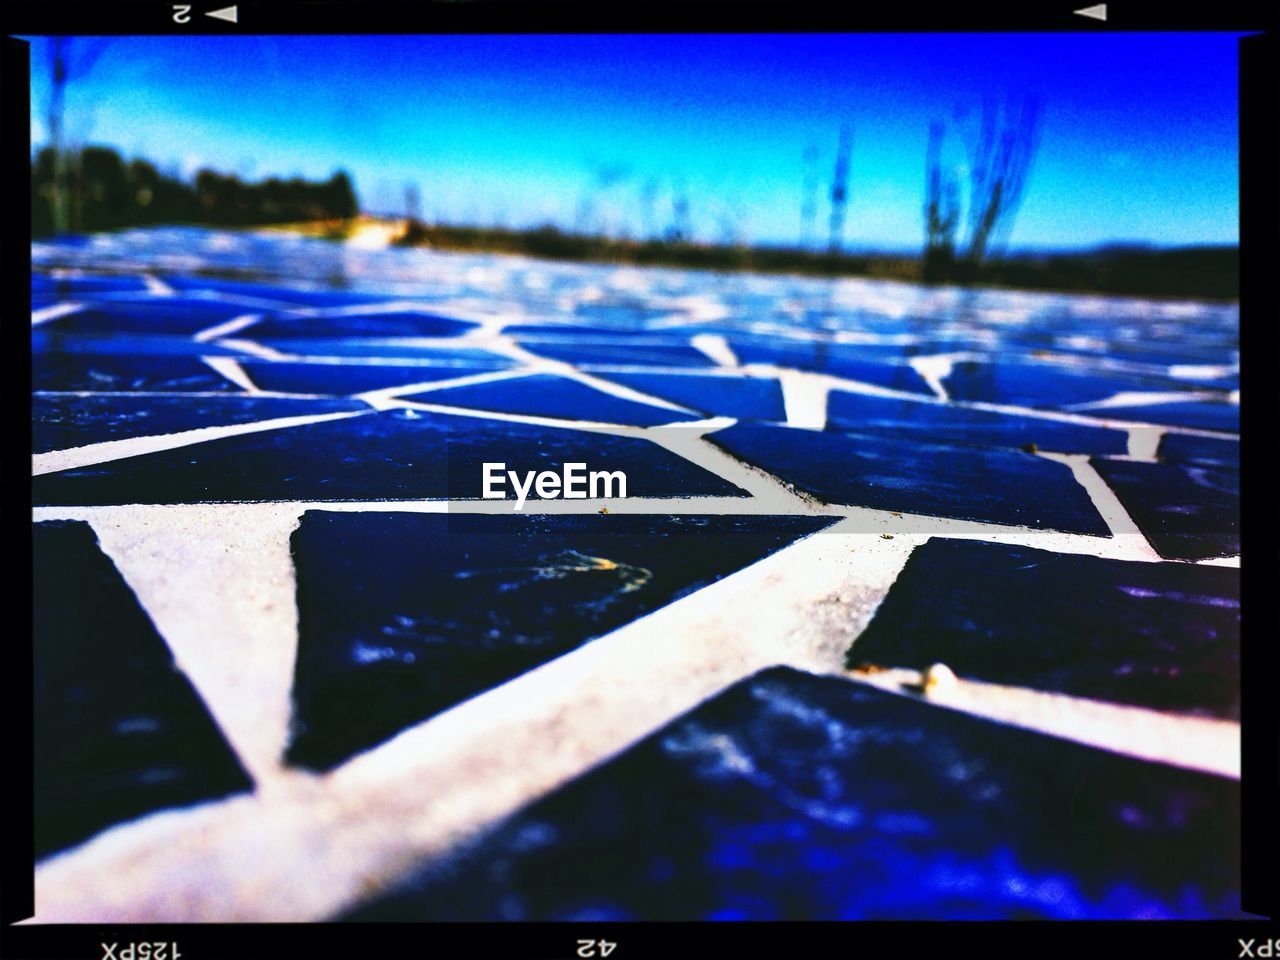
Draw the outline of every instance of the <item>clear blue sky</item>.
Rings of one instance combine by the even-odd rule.
[[[820,148],[820,175],[829,183],[841,122],[854,125],[847,241],[852,248],[913,249],[921,243],[925,148],[929,122],[987,98],[1034,94],[1042,104],[1041,142],[1010,242],[1012,248],[1088,246],[1104,242],[1233,243],[1237,238],[1237,34],[1130,34],[1017,35],[338,37],[127,37],[112,40],[89,74],[68,88],[67,127],[73,139],[111,145],[188,175],[202,165],[256,179],[271,175],[325,177],[338,168],[349,170],[366,211],[402,212],[406,182],[418,185],[424,214],[453,222],[572,225],[581,218],[635,235],[670,222],[673,184],[685,183],[696,237],[709,241],[735,234],[750,241],[795,243],[799,235],[804,149],[811,141]],[[35,37],[32,52],[32,143],[44,141],[48,82],[45,43]],[[947,162],[963,173],[964,151],[958,136],[949,145]],[[829,207],[824,195],[817,220],[825,225]]]

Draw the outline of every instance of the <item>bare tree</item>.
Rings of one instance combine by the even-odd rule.
[[[841,126],[832,185],[832,207],[830,219],[829,252],[833,254],[839,253],[843,245],[843,235],[848,197],[848,187],[852,141],[852,127],[848,124]]]
[[[955,235],[959,220],[958,186],[954,174],[942,166],[942,147],[945,134],[945,124],[935,120],[930,125],[926,159],[925,246],[922,268],[923,278],[928,281],[941,279],[949,272],[955,257]]]
[[[811,141],[806,147],[803,154],[803,172],[800,214],[800,248],[811,249],[815,242],[816,221],[818,204],[819,178],[818,166],[820,155],[818,144]]]
[[[68,161],[65,139],[65,97],[68,84],[88,74],[107,47],[109,39],[99,38],[87,43],[67,37],[49,37],[47,48],[50,84],[47,114],[49,144],[53,152],[54,172],[53,221],[55,232],[66,233],[69,227],[69,207],[66,185]]]
[[[421,197],[417,185],[411,182],[406,182],[404,186],[404,210],[406,218],[412,221],[421,221]]]
[[[677,180],[673,188],[672,222],[667,234],[668,241],[674,243],[687,243],[691,241],[691,233],[690,206],[687,187],[683,180]]]
[[[978,130],[968,138],[970,178],[968,213],[969,235],[964,257],[969,267],[976,267],[984,260],[993,244],[1007,236],[1021,201],[1038,140],[1039,110],[1035,100],[1027,95],[1017,107],[1011,105],[997,106],[989,97],[983,104]]]
[[[961,216],[958,181],[943,159],[947,129],[943,122],[935,120],[930,126],[926,160],[925,245],[922,269],[926,280],[945,279],[957,271],[964,277],[972,276],[985,259],[1006,240],[1023,196],[1038,141],[1039,106],[1030,95],[1016,105],[997,106],[992,99],[985,100],[975,124],[963,109],[956,110],[955,125],[964,145],[968,168],[968,191],[965,215],[967,234],[962,255],[957,255],[957,232]]]

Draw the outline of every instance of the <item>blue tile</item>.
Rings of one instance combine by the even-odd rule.
[[[627,373],[611,372],[600,376],[611,381],[684,406],[708,416],[728,416],[750,420],[785,421],[786,415],[782,392],[777,380],[733,375],[692,375],[652,373]]]
[[[177,357],[182,356],[246,356],[241,350],[211,342],[199,342],[186,335],[94,334],[80,334],[56,329],[47,324],[42,324],[31,329],[31,345],[33,356],[45,354],[89,354],[104,357],[118,355],[130,357],[145,356]]]
[[[447,858],[423,865],[394,888],[338,918],[350,921],[816,920],[1145,919],[1239,918],[1240,789],[1233,780],[1151,763],[984,720],[844,680],[777,668],[743,681],[599,768],[525,808]]]
[[[350,313],[318,316],[295,316],[275,315],[269,316],[236,334],[258,340],[274,340],[296,338],[444,338],[461,336],[478,328],[476,323],[420,311],[399,310],[391,312]]]
[[[246,313],[245,307],[212,300],[176,297],[140,297],[136,299],[99,300],[78,311],[45,322],[42,327],[60,332],[91,335],[109,333],[138,334],[195,334],[207,328],[211,328]]]
[[[622,399],[563,377],[541,374],[443,389],[404,397],[408,400],[480,410],[595,422],[642,426],[652,426],[681,421],[697,420],[701,415],[682,412]]]
[[[535,667],[739,569],[833,522],[830,518],[695,516],[562,516],[306,512],[293,539],[300,621],[290,762],[323,770],[411,725]]]
[[[957,362],[943,383],[952,399],[1034,407],[1057,408],[1102,400],[1126,391],[1166,391],[1189,388],[1188,384],[1171,378],[1139,377],[1107,371],[1086,371],[1051,363],[997,361],[991,362]]]
[[[283,418],[369,409],[360,401],[275,398],[235,395],[207,397],[46,396],[37,395],[32,397],[32,452],[39,453],[134,437],[161,435],[207,427],[247,423]]]
[[[237,338],[250,340],[288,356],[355,358],[391,358],[421,360],[433,362],[458,362],[484,365],[496,360],[501,364],[504,359],[485,349],[462,347],[438,347],[425,338],[387,338],[359,337],[337,338],[315,337],[280,338],[259,338],[246,331]]]
[[[256,298],[317,308],[347,306],[387,301],[390,297],[344,290],[305,289],[285,284],[252,282],[205,276],[189,276],[162,274],[159,278],[171,287],[183,293],[208,292],[239,297]]]
[[[1239,570],[1174,563],[1125,562],[980,541],[933,539],[916,548],[869,624],[848,652],[848,663],[923,669],[942,661],[960,676],[1142,706],[1239,720]]]
[[[39,352],[32,357],[32,387],[37,391],[146,392],[228,392],[242,389],[196,357],[112,354],[100,355],[58,352]]]
[[[1198,466],[1107,460],[1092,460],[1093,465],[1115,492],[1121,503],[1160,556],[1170,559],[1191,560],[1236,556],[1240,551],[1239,471]]]
[[[919,402],[832,390],[828,400],[828,427],[859,433],[885,433],[898,438],[938,443],[955,443],[997,447],[1020,448],[1032,445],[1042,450],[1102,454],[1121,454],[1127,452],[1128,432],[949,405]]]
[[[647,440],[461,416],[395,410],[332,421],[234,436],[35,477],[32,491],[37,504],[79,504],[454,499],[482,497],[482,463],[505,462],[510,470],[559,470],[565,462],[586,463],[591,470],[624,471],[629,497],[746,496],[738,487]]]
[[[786,368],[826,374],[855,381],[869,383],[902,391],[932,396],[933,392],[926,382],[902,359],[904,348],[900,346],[880,347],[855,346],[817,341],[785,341],[780,338],[764,343],[729,337],[728,343],[741,364],[770,364]]]
[[[1161,439],[1159,447],[1159,457],[1163,460],[1191,465],[1210,466],[1239,469],[1240,459],[1240,444],[1238,440],[1233,440],[1172,433],[1165,433]]]
[[[106,827],[158,810],[212,800],[252,788],[251,782],[191,683],[177,668],[166,645],[110,560],[102,553],[90,525],[76,520],[34,524],[34,735],[35,849],[38,858],[84,841]]]
[[[752,424],[739,424],[707,436],[714,444],[826,502],[927,515],[1108,536],[1108,528],[1066,465],[1022,452],[933,445],[876,436],[840,434]]]
[[[411,365],[399,364],[336,363],[296,363],[284,361],[246,361],[241,364],[253,383],[261,389],[276,392],[344,396],[385,388],[457,378],[492,372],[511,367],[513,362],[496,357],[482,364],[444,361],[440,363]]]
[[[526,337],[518,341],[520,346],[541,357],[569,362],[581,366],[656,366],[687,367],[713,366],[714,362],[701,351],[681,343],[654,343],[648,338],[635,343],[622,338],[608,340],[564,339],[555,340]]]
[[[146,282],[139,276],[88,275],[54,277],[50,275],[33,272],[32,277],[32,292],[52,293],[57,294],[60,299],[69,300],[100,293],[115,293],[124,292],[145,293],[147,289]]]
[[[1239,406],[1228,402],[1200,401],[1189,401],[1118,407],[1081,411],[1090,415],[1113,420],[1132,421],[1235,433],[1239,432]]]

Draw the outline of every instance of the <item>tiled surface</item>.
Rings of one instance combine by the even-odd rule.
[[[281,236],[160,228],[36,246],[32,340],[40,839],[36,920],[90,922],[372,919],[1228,917],[1238,913],[1238,356],[1236,307],[571,264],[348,246]],[[574,462],[627,473],[629,500],[483,502],[480,464],[495,461],[524,472]],[[960,679],[922,694],[920,670],[940,660]],[[145,813],[171,810],[164,844]]]
[[[627,489],[632,497],[733,496],[742,494],[734,485],[642,438],[592,435],[564,428],[497,421],[404,409],[357,413],[347,418],[203,441],[199,446],[160,451],[37,477],[33,482],[35,501],[40,504],[170,503],[478,498],[482,495],[482,463],[520,459],[521,470],[559,469],[561,463],[600,460],[634,478]]]
[[[940,661],[961,675],[998,683],[1051,690],[1089,698],[1239,719],[1239,571],[1174,563],[1139,563],[1060,554],[987,542],[933,538],[915,551],[869,625],[848,653],[849,665],[910,666],[922,670]]]
[[[1203,918],[1237,913],[1239,785],[1226,779],[1163,768],[937,709],[845,681],[777,668],[742,682],[561,791],[522,810],[447,865],[426,870],[390,893],[351,912],[348,920],[441,921],[699,920],[1034,919]]]
[[[253,786],[187,678],[176,669],[169,650],[85,522],[38,522],[33,529],[34,582],[35,840],[38,858],[75,844],[107,827],[156,810],[214,800]]]
[[[1163,558],[1193,560],[1239,555],[1240,550],[1239,517],[1239,473],[1235,470],[1202,466],[1114,461],[1095,461],[1096,467],[1111,486],[1139,527]]]
[[[33,425],[33,452],[42,453],[132,437],[164,435],[203,428],[345,411],[368,410],[356,401],[298,399],[239,395],[189,397],[171,396],[67,395],[37,396],[32,399]]]
[[[386,737],[718,579],[832,522],[819,517],[474,516],[438,514],[355,514],[308,511],[293,538],[300,621],[291,763],[326,769]]]
[[[33,356],[32,385],[35,391],[80,392],[223,392],[238,390],[237,386],[204,362],[194,357],[70,354],[50,352]]]
[[[803,431],[765,425],[739,424],[712,435],[713,442],[731,453],[770,472],[826,502],[954,518],[1103,535],[1108,529],[1067,466],[1022,452],[944,446],[873,435],[848,435]]]
[[[332,395],[350,395],[364,392],[472,376],[502,369],[510,364],[495,358],[491,361],[467,363],[432,362],[412,365],[391,364],[292,363],[277,361],[246,361],[241,365],[252,382],[262,390],[290,393]]]
[[[551,375],[536,374],[531,376],[495,382],[446,388],[421,395],[407,394],[405,399],[501,413],[513,413],[562,419],[646,426],[700,419],[698,414],[618,398],[569,379]]]
[[[1128,435],[1122,431],[1040,418],[1022,417],[977,409],[838,391],[831,394],[828,401],[828,423],[832,428],[863,434],[882,434],[888,437],[914,440],[924,444],[945,443],[1020,449],[1026,447],[1063,452],[1088,452],[1100,454],[1123,454],[1127,449]]]
[[[608,379],[631,388],[667,400],[709,416],[729,416],[746,420],[785,421],[786,417],[783,395],[778,380],[717,375],[692,375],[661,373],[611,373]]]

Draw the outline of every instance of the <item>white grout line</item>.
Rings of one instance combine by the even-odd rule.
[[[831,386],[829,377],[785,369],[777,369],[777,377],[782,392],[788,427],[818,430],[825,429],[827,420],[828,396]]]
[[[208,342],[226,337],[253,325],[263,317],[261,313],[250,313],[230,319],[224,322],[200,331],[194,335],[194,340],[201,343]]]
[[[216,345],[241,352],[263,359],[279,361],[289,361],[297,359],[295,356],[283,353],[273,348],[265,346],[254,341],[231,338],[214,341]]]
[[[345,411],[336,413],[306,415],[245,423],[207,427],[167,434],[143,436],[103,442],[62,450],[32,455],[32,475],[36,476],[123,459],[147,453],[178,448],[209,440],[365,415],[372,411]]]
[[[1038,456],[1067,465],[1075,478],[1088,494],[1095,508],[1106,523],[1113,537],[1128,546],[1135,559],[1156,560],[1161,559],[1139,528],[1127,512],[1116,495],[1092,466],[1089,455],[1042,452]]]
[[[955,362],[965,354],[941,354],[928,356],[915,356],[908,359],[908,363],[927,384],[939,400],[946,401],[950,399],[943,381],[950,376]]]
[[[1221,394],[1207,391],[1180,391],[1162,392],[1124,391],[1107,398],[1090,402],[1071,405],[1063,408],[1072,411],[1103,410],[1116,407],[1155,406],[1176,402],[1195,401],[1215,401],[1220,399]]]
[[[413,383],[377,389],[354,395],[356,399],[362,400],[379,410],[393,408],[399,405],[399,401],[402,396],[432,391],[519,378],[530,376],[530,371],[518,368],[466,375],[449,379]]]
[[[259,789],[266,789],[282,774],[280,763],[288,738],[297,629],[294,569],[288,541],[302,511],[296,506],[285,510],[257,504],[215,505],[186,505],[177,510],[138,505],[93,509],[57,508],[45,512],[90,522],[105,553],[110,557],[171,649],[176,662],[192,682]]]
[[[58,318],[78,312],[84,308],[86,304],[74,301],[65,301],[32,311],[32,327]]]
[[[954,686],[941,688],[925,697],[930,704],[1138,758],[1239,780],[1241,727],[1233,721],[1163,712],[1140,707],[1081,698],[1053,692],[994,684],[961,678]],[[851,671],[844,676],[902,695],[913,696],[922,679],[919,671],[897,668],[870,673]]]
[[[143,273],[142,278],[146,286],[146,292],[154,296],[173,296],[176,292],[174,288],[154,275],[149,273]]]
[[[1127,457],[1132,460],[1148,462],[1156,462],[1158,447],[1166,429],[1156,426],[1135,426],[1128,431]]]
[[[261,392],[235,358],[226,356],[211,355],[201,357],[204,363],[220,375],[239,386],[248,394],[260,394]]]
[[[739,365],[738,360],[724,336],[713,334],[696,334],[690,340],[690,345],[704,354],[722,367],[735,368]]]

